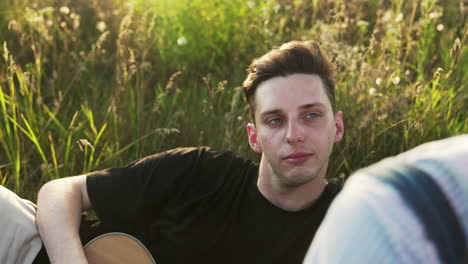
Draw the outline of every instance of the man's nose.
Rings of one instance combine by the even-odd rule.
[[[289,121],[286,134],[286,141],[291,144],[297,143],[298,142],[302,142],[304,141],[304,137],[303,132],[300,126],[297,122],[297,121],[292,120],[290,121]]]

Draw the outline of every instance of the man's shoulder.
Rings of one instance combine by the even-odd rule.
[[[181,155],[193,153],[234,153],[231,151],[227,150],[223,150],[208,146],[203,145],[201,146],[185,146],[172,148],[164,150],[162,150],[152,155],[164,154],[171,155],[171,154],[176,155]]]
[[[166,150],[152,155],[147,157],[182,157],[200,159],[214,160],[231,159],[246,159],[239,156],[232,151],[228,150],[220,149],[208,146],[193,146],[191,147],[179,147]]]

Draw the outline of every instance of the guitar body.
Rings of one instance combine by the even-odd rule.
[[[109,233],[99,236],[92,240],[84,246],[84,251],[89,264],[156,264],[156,263],[146,247],[137,239],[127,234],[114,232],[116,233]]]

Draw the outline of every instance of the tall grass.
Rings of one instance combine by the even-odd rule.
[[[243,129],[249,117],[239,86],[252,59],[261,55],[272,47],[293,39],[312,39],[320,41],[340,68],[337,83],[337,105],[344,113],[346,134],[343,142],[337,144],[330,165],[329,177],[342,181],[353,171],[387,156],[396,154],[424,142],[468,132],[467,7],[465,3],[455,0],[387,1],[339,0],[335,1],[315,0],[311,1],[271,0],[258,1],[178,0],[127,1],[123,0],[15,1],[0,0],[0,40],[2,57],[0,64],[0,182],[24,197],[33,199],[40,185],[49,180],[126,163],[139,157],[177,146],[207,145],[232,150],[243,156],[258,159],[249,149]]]

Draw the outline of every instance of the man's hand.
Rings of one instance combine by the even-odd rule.
[[[87,263],[83,250],[81,241],[79,235],[79,231],[81,212],[90,209],[91,205],[88,194],[86,184],[86,175],[72,177],[59,179],[46,183],[39,191],[37,206],[37,216],[36,220],[40,234],[52,264],[53,263]]]

